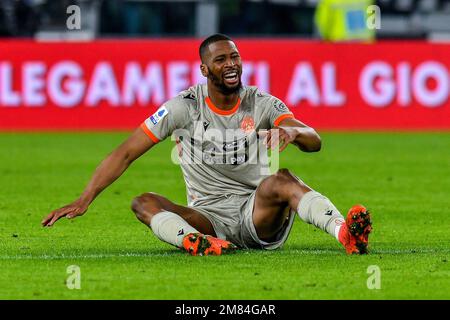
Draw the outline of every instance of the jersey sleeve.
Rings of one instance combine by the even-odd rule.
[[[173,131],[179,128],[183,128],[189,120],[188,104],[184,103],[182,98],[176,97],[170,100],[165,103],[153,114],[141,124],[141,128],[154,143],[158,143],[171,135]]]
[[[282,121],[287,118],[294,118],[293,114],[285,104],[279,99],[275,97],[271,96],[266,102],[266,116],[270,125],[270,127],[274,127],[279,125],[281,121]]]

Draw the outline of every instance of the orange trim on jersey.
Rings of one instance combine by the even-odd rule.
[[[280,122],[281,122],[285,119],[290,118],[294,118],[294,115],[292,114],[283,114],[281,115],[277,118],[276,118],[274,122],[274,126],[278,126]]]
[[[154,143],[158,143],[160,141],[148,128],[145,123],[145,122],[141,124],[141,127],[146,134]]]
[[[231,115],[236,112],[239,106],[241,101],[239,97],[238,100],[236,104],[232,109],[228,110],[219,109],[219,108],[215,106],[209,97],[206,97],[205,100],[208,106],[213,112],[218,114],[221,115]]]

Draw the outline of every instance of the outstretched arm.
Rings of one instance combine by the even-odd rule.
[[[318,152],[321,148],[321,139],[317,132],[312,128],[293,118],[286,118],[280,122],[278,126],[268,131],[266,143],[273,149],[277,145],[279,144],[280,152],[284,150],[290,142],[296,145],[301,150],[305,152]],[[277,132],[278,134],[278,142],[277,139]]]
[[[70,204],[53,211],[42,221],[42,225],[50,227],[60,218],[66,216],[70,219],[84,214],[94,199],[106,188],[122,175],[124,171],[128,168],[130,164],[148,150],[155,144],[145,133],[141,128],[137,128],[127,140],[118,147],[102,161],[95,171],[91,179],[80,197]]]

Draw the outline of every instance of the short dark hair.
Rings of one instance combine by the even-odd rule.
[[[218,34],[214,34],[206,38],[201,44],[199,48],[199,55],[202,62],[203,62],[203,57],[210,44],[220,41],[233,41],[231,38],[223,34],[217,33]]]

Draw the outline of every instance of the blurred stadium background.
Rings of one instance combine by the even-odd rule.
[[[5,37],[27,37],[44,38],[63,37],[66,32],[66,9],[69,5],[78,4],[83,12],[82,31],[70,36],[85,38],[124,37],[202,37],[216,32],[220,32],[234,36],[286,36],[298,38],[317,38],[317,33],[314,24],[314,12],[320,0],[261,0],[227,1],[193,0],[163,1],[139,0],[130,1],[124,0],[2,0],[0,4],[1,15],[0,34]],[[368,2],[380,6],[383,17],[383,27],[377,31],[377,39],[417,39],[430,40],[450,38],[450,0],[379,0]],[[337,3],[355,3],[368,1],[333,1]]]
[[[199,74],[197,48],[202,38],[218,31],[236,38],[244,60],[243,84],[256,85],[282,99],[306,122],[323,129],[449,129],[450,0],[333,0],[198,1],[2,0],[0,6],[0,45],[2,52],[0,64],[0,129],[131,129],[162,103],[190,85],[206,80]],[[75,4],[79,12],[72,11]]]

